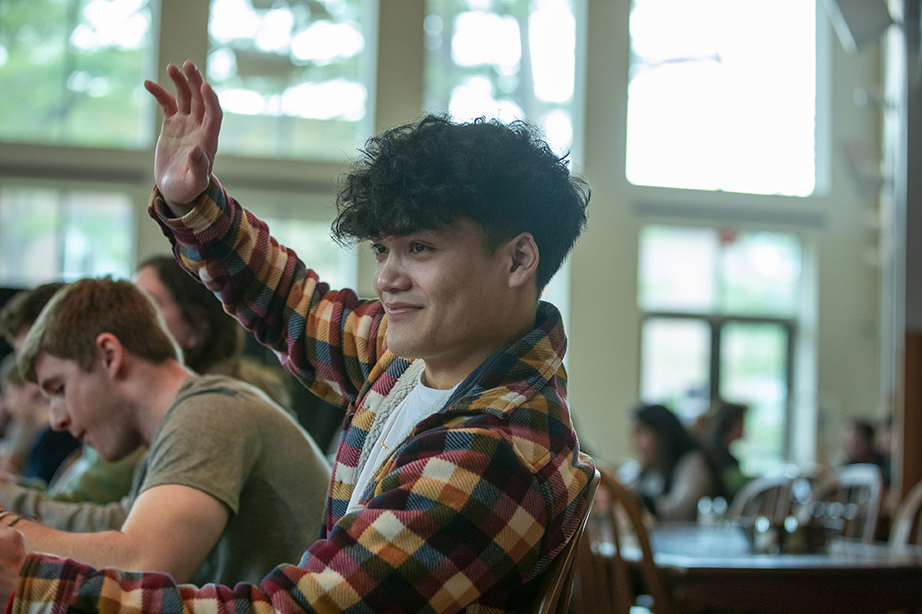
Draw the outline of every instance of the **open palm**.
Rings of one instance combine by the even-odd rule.
[[[181,70],[173,64],[168,65],[168,73],[177,88],[175,98],[162,87],[150,81],[145,81],[145,87],[155,98],[161,107],[164,117],[155,155],[155,181],[166,202],[177,215],[185,214],[192,207],[188,206],[208,187],[217,149],[222,113],[216,94],[204,80],[193,62],[186,61]]]

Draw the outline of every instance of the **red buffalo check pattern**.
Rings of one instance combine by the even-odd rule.
[[[386,351],[386,317],[378,301],[360,301],[352,291],[332,291],[288,249],[271,240],[267,227],[230,198],[215,180],[193,211],[181,219],[169,218],[155,190],[150,210],[172,242],[181,263],[220,297],[227,310],[278,353],[285,368],[325,400],[350,406],[335,463],[320,540],[306,546],[301,562],[280,565],[258,585],[180,587],[166,574],[96,570],[75,562],[40,556],[28,557],[12,609],[13,614],[100,612],[108,614],[251,614],[319,612],[529,612],[541,574],[575,531],[584,510],[586,486],[594,470],[590,459],[580,453],[566,401],[566,376],[562,364],[566,343],[559,312],[551,304],[540,304],[534,330],[491,358],[465,380],[440,412],[418,424],[411,437],[386,461],[363,495],[364,509],[345,513],[357,476],[359,455],[375,415],[409,362]]]

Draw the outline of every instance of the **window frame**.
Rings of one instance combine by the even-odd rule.
[[[784,421],[784,435],[780,452],[783,462],[790,462],[792,454],[792,434],[795,388],[796,358],[799,326],[796,318],[790,317],[755,316],[734,314],[709,314],[698,312],[685,312],[649,310],[642,313],[639,331],[641,336],[640,349],[643,354],[642,338],[646,324],[654,320],[695,320],[707,324],[710,332],[708,371],[708,403],[721,398],[720,392],[722,370],[721,365],[721,341],[724,328],[729,324],[739,323],[752,324],[767,324],[780,327],[784,331],[785,343],[785,363],[784,368],[785,396],[783,405]],[[639,372],[638,390],[643,390],[643,373],[642,368]],[[656,399],[643,399],[649,402],[660,402]],[[727,401],[738,401],[728,397]],[[748,402],[744,399],[739,402]]]

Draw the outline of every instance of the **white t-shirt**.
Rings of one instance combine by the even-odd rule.
[[[359,475],[350,499],[347,513],[360,508],[359,502],[360,498],[372,479],[384,462],[393,452],[410,434],[415,426],[422,420],[439,411],[457,387],[447,390],[434,389],[423,384],[421,375],[416,385],[407,396],[389,415]]]

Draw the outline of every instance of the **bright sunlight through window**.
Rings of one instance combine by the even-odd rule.
[[[816,10],[814,0],[634,0],[630,21],[632,60],[629,90],[626,176],[630,182],[638,185],[795,196],[809,196],[815,189]]]
[[[433,111],[448,111],[455,119],[468,120],[482,116],[500,118],[505,121],[524,118],[542,127],[550,144],[558,152],[568,151],[573,141],[572,111],[575,77],[576,22],[572,0],[515,0],[504,2],[485,0],[427,0],[427,16],[424,23],[427,52],[426,85],[426,109]]]

